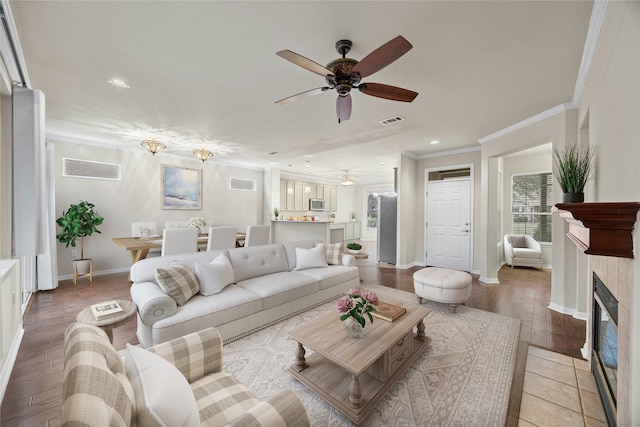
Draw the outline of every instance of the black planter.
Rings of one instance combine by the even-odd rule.
[[[583,191],[578,193],[563,193],[563,203],[583,203],[584,201],[584,195]]]

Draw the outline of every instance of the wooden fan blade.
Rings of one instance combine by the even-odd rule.
[[[410,90],[388,85],[376,83],[366,83],[361,85],[357,88],[362,92],[368,95],[395,101],[412,102],[417,97],[418,93]]]
[[[283,50],[275,53],[277,55],[299,66],[324,77],[335,75],[323,66],[307,58],[289,50]]]
[[[310,90],[276,101],[275,103],[281,105],[287,104],[291,102],[296,101],[300,99],[312,96],[332,89],[329,87],[321,87]]]
[[[398,36],[381,46],[372,52],[355,65],[352,71],[359,74],[362,78],[368,76],[380,70],[395,61],[411,49],[412,45],[402,36]]]
[[[339,124],[342,121],[349,120],[351,115],[352,106],[352,102],[351,95],[347,94],[346,96],[338,96],[336,103],[336,108],[338,120]]]

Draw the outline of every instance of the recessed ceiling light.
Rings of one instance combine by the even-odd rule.
[[[440,143],[440,141],[438,140],[432,140],[430,143],[431,145],[435,145]]]
[[[380,165],[384,165],[386,163],[384,162],[380,162]]]
[[[129,84],[124,81],[120,79],[115,78],[111,78],[107,80],[108,83],[114,86],[121,88],[129,88],[130,86]]]
[[[307,158],[312,158],[315,156],[312,154],[305,154],[304,157]]]
[[[280,164],[277,162],[270,162],[269,164],[275,166]]]

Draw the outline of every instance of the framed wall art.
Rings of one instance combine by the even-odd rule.
[[[162,164],[162,209],[202,210],[202,183],[201,170],[167,165]]]

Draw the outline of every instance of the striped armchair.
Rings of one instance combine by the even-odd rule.
[[[194,395],[201,426],[309,426],[309,420],[302,402],[289,390],[283,390],[266,400],[260,400],[247,388],[230,375],[222,372],[222,341],[216,328],[209,328],[155,346],[145,350],[156,354],[177,368],[187,381]],[[110,343],[104,331],[94,326],[74,322],[65,332],[65,355],[62,420],[64,426],[136,426],[136,401],[141,404],[142,399],[136,399],[135,382],[128,377],[124,362]],[[175,394],[175,389],[166,390],[167,395]]]

